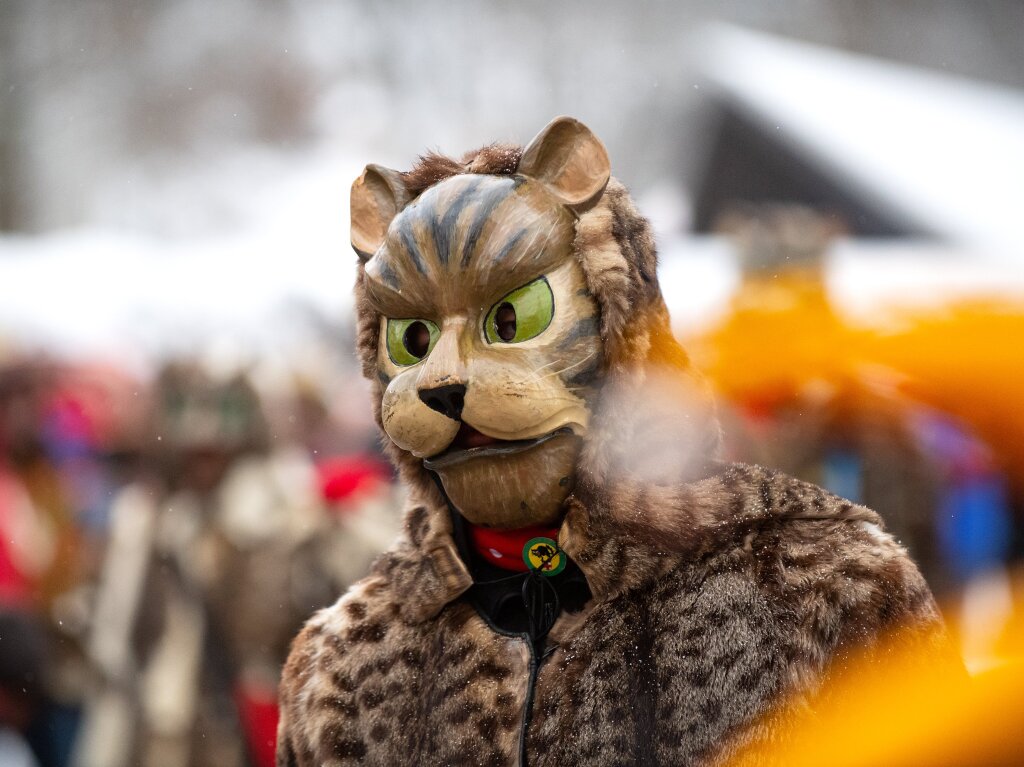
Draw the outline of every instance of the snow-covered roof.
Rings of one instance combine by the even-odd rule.
[[[1024,93],[1013,90],[722,25],[714,25],[700,35],[702,70],[718,95],[817,166],[865,198],[905,219],[916,227],[953,243],[1019,262],[1024,256],[1024,228],[1020,221],[1024,199]]]

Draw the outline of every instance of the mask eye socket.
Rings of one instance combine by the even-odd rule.
[[[489,343],[519,343],[536,337],[548,327],[553,317],[554,305],[554,297],[546,278],[542,277],[511,292],[498,301],[489,311],[484,323],[484,331],[486,339]]]
[[[412,318],[414,319],[387,319],[386,345],[389,356],[393,363],[399,366],[409,366],[417,363],[427,356],[434,346],[440,334],[437,325],[429,320]]]

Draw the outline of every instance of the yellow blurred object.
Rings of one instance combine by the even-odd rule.
[[[854,657],[837,670],[810,714],[803,710],[792,719],[789,740],[742,753],[730,766],[843,767],[1005,767],[1024,764],[1024,730],[1021,726],[1024,709],[1024,637],[1017,626],[1007,642],[1008,655],[990,669],[971,678],[936,675],[933,666],[916,663],[921,649],[898,635],[882,648],[874,648]]]
[[[1024,297],[1018,302],[981,298],[971,301],[962,301],[932,313],[904,314],[904,330],[897,333],[871,335],[861,351],[865,358],[890,367],[907,375],[904,390],[919,400],[957,416],[971,425],[992,448],[1017,491],[1024,491]]]
[[[858,328],[847,324],[833,309],[817,270],[790,267],[775,274],[747,275],[733,299],[731,312],[717,328],[687,343],[695,361],[723,396],[756,413],[820,392],[830,394],[841,392],[855,400],[882,385],[961,419],[994,450],[996,459],[1018,493],[1024,492],[1024,296],[1019,301],[980,298],[958,301],[940,309],[901,312],[890,327]]]
[[[853,376],[860,361],[864,334],[847,327],[832,309],[823,285],[815,272],[792,270],[782,274],[745,280],[732,300],[732,311],[722,325],[688,344],[700,369],[706,373],[720,392],[733,401],[757,408],[774,406],[794,399],[816,384],[832,386]]]

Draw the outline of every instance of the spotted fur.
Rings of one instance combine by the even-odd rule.
[[[826,688],[830,664],[850,652],[868,650],[896,628],[921,638],[921,657],[948,664],[951,654],[930,592],[907,554],[884,530],[877,515],[816,487],[759,467],[715,463],[718,429],[705,392],[671,333],[656,278],[656,258],[649,225],[635,210],[624,188],[613,179],[598,202],[575,221],[575,254],[587,277],[582,299],[597,300],[599,317],[583,317],[563,338],[567,345],[599,331],[603,352],[595,369],[579,372],[600,388],[558,541],[585,574],[594,596],[581,613],[561,616],[549,636],[530,707],[527,703],[531,648],[524,639],[492,630],[464,598],[472,578],[454,548],[447,506],[420,461],[388,444],[388,449],[412,495],[403,538],[348,595],[313,618],[296,640],[282,680],[278,765],[515,765],[562,767],[569,765],[716,765],[783,736],[782,710],[811,708]],[[408,247],[394,257],[420,259],[427,274],[478,257],[471,238],[479,212],[501,213],[499,193],[490,203],[461,192],[489,184],[472,175],[448,189],[452,194],[445,214],[467,221],[465,240],[450,243],[431,221],[409,216]],[[356,289],[360,356],[373,386],[379,423],[381,386],[376,365],[381,322],[368,299],[361,270]],[[479,159],[471,155],[459,162],[430,158],[406,177],[410,196],[427,195],[442,180],[465,173]],[[496,174],[495,191],[513,183],[515,151],[490,149],[473,172]]]

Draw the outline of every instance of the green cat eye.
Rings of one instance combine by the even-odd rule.
[[[485,337],[489,343],[518,343],[536,337],[548,327],[552,320],[554,308],[554,297],[546,278],[541,277],[509,293],[495,304],[489,311],[484,324]]]
[[[437,325],[429,320],[412,318],[414,319],[387,319],[386,346],[390,358],[397,366],[411,366],[426,357],[434,346],[440,334]]]

